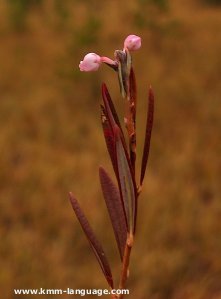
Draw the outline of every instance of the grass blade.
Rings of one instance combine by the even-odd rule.
[[[103,273],[110,287],[113,288],[113,282],[111,270],[109,264],[102,247],[98,240],[97,239],[90,225],[79,204],[77,200],[73,195],[72,193],[69,193],[69,197],[74,211],[77,217],[86,236],[95,255],[99,263]]]
[[[99,167],[99,173],[102,190],[109,214],[113,228],[120,255],[122,261],[123,258],[124,250],[126,242],[127,234],[127,227],[125,215],[120,196],[120,193],[116,186],[108,174],[103,167]]]
[[[140,182],[140,186],[142,186],[143,180],[145,175],[147,163],[148,161],[150,146],[151,136],[153,124],[154,110],[154,95],[151,87],[149,88],[148,105],[148,110],[146,124],[146,128],[144,145],[143,152],[141,168]]]

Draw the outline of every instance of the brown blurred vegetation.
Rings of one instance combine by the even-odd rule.
[[[156,113],[149,164],[144,190],[139,203],[139,216],[136,240],[131,263],[131,275],[128,285],[131,291],[128,298],[151,299],[221,299],[221,127],[221,7],[209,5],[219,1],[181,0],[136,1],[54,0],[0,0],[0,239],[0,298],[17,298],[13,293],[13,288],[105,288],[106,284],[72,211],[67,196],[68,190],[75,193],[105,248],[115,273],[119,273],[119,261],[108,217],[102,197],[97,174],[99,164],[112,171],[103,139],[99,117],[100,87],[102,80],[108,84],[115,102],[122,111],[116,75],[104,65],[97,73],[80,73],[78,69],[79,60],[89,51],[112,57],[115,49],[120,49],[126,35],[132,33],[142,36],[142,49],[134,55],[134,64],[137,76],[139,92],[138,127],[138,153],[141,153],[144,128],[147,88],[151,83],[156,95]]]

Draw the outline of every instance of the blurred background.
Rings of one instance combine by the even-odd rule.
[[[0,0],[0,240],[0,286],[1,298],[9,299],[18,298],[13,293],[13,288],[106,288],[106,283],[71,208],[67,195],[69,191],[73,191],[102,243],[110,261],[117,281],[119,270],[119,259],[98,179],[98,166],[102,165],[113,174],[103,138],[99,115],[100,91],[101,82],[105,81],[122,116],[123,106],[115,73],[104,65],[97,73],[80,73],[78,66],[79,62],[87,52],[95,52],[101,55],[112,57],[115,49],[122,49],[125,36],[132,33],[142,36],[142,48],[133,55],[138,87],[138,166],[142,150],[148,86],[152,85],[156,98],[156,113],[148,169],[143,192],[139,204],[139,213],[136,240],[131,261],[131,276],[128,282],[130,294],[127,298],[149,299],[221,299],[221,293],[221,83],[221,0],[146,0],[128,1],[65,0]]]

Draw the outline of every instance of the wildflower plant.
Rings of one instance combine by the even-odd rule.
[[[115,50],[115,60],[92,53],[87,54],[80,63],[79,67],[81,71],[97,71],[103,62],[110,67],[117,73],[122,97],[125,102],[125,108],[124,122],[127,139],[123,130],[116,110],[106,85],[102,83],[102,96],[103,102],[100,107],[101,109],[101,120],[104,136],[116,179],[117,186],[103,167],[99,167],[99,174],[101,186],[113,229],[121,261],[121,271],[118,287],[115,286],[110,266],[103,249],[100,243],[97,239],[92,229],[77,200],[73,194],[69,193],[70,200],[75,213],[90,244],[108,284],[111,290],[115,288],[124,289],[126,286],[126,282],[129,275],[129,266],[131,250],[133,246],[136,229],[137,211],[138,199],[141,192],[149,154],[151,135],[153,123],[154,105],[154,96],[151,87],[149,88],[147,117],[142,159],[139,175],[136,172],[136,116],[137,94],[135,74],[132,65],[132,59],[131,52],[138,50],[141,46],[141,38],[135,35],[130,35],[125,39],[123,50]],[[111,294],[112,298],[122,298],[124,295],[115,295]]]

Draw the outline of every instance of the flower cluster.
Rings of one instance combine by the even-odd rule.
[[[94,53],[88,53],[80,63],[79,66],[80,70],[83,71],[88,72],[93,71],[97,71],[100,66],[102,62],[107,64],[115,69],[118,65],[118,62],[107,57],[103,56],[99,56],[98,54]],[[124,43],[124,47],[123,52],[130,51],[134,51],[138,50],[141,46],[141,38],[138,36],[134,35],[130,35],[125,39]]]

